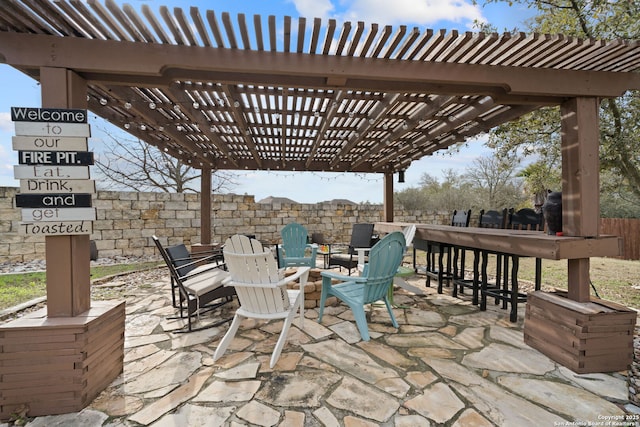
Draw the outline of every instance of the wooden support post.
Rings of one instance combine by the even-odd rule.
[[[562,121],[561,125],[562,133],[561,147],[562,157],[562,178],[563,234],[569,236],[596,237],[599,233],[599,136],[598,103],[596,98],[574,98],[562,104],[561,111]]]
[[[210,166],[204,166],[201,171],[201,238],[200,243],[203,245],[209,245],[211,242],[211,207],[212,171]]]
[[[47,307],[6,323],[0,326],[0,360],[8,363],[0,363],[0,420],[7,420],[17,411],[27,407],[27,417],[58,414],[81,411],[123,371],[125,318],[125,301],[98,301],[91,305],[90,296],[90,235],[80,235],[54,235],[45,237],[46,253]],[[45,67],[40,69],[42,104],[45,108],[68,108],[87,109],[87,88],[85,81],[72,71],[58,68]]]
[[[560,292],[546,293],[539,290],[529,294],[525,315],[524,342],[577,373],[608,372],[626,370],[633,357],[633,339],[637,314],[633,310],[590,296],[590,258],[577,258],[567,260],[568,280],[568,293]],[[563,231],[564,235],[597,238],[599,233],[599,150],[598,100],[594,98],[574,98],[561,104],[561,126]]]
[[[46,248],[47,304],[47,313],[49,317],[74,317],[90,309],[90,235],[67,235],[65,236],[46,236],[45,241]],[[42,106],[46,108],[78,108],[83,109],[87,107],[86,95],[87,97],[86,82],[81,77],[69,70],[57,68],[43,67],[41,71],[41,86]]]
[[[598,237],[599,228],[599,159],[598,155],[599,139],[598,100],[594,98],[575,98],[561,104],[562,132],[561,149],[562,155],[563,233],[568,236]],[[590,296],[589,259],[568,260],[568,298],[580,302],[589,302]]]
[[[393,222],[394,218],[394,213],[393,190],[393,173],[384,173],[384,193],[383,197],[384,209],[384,217],[383,221],[388,222]]]

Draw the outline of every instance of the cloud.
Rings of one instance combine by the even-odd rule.
[[[6,112],[0,112],[0,131],[14,132],[14,127],[13,123],[11,119],[10,113]]]
[[[353,21],[375,22],[382,25],[393,24],[412,23],[429,26],[443,20],[457,22],[484,20],[480,8],[466,1],[458,0],[396,0],[392,1],[384,0],[355,0],[347,12],[346,17]]]
[[[334,5],[332,4],[331,0],[291,0],[300,16],[310,19],[315,18],[322,18],[324,19],[329,17],[334,9]]]
[[[308,18],[317,17],[326,18],[331,17],[343,21],[375,23],[382,25],[413,24],[427,26],[432,26],[439,21],[462,22],[468,22],[469,28],[474,20],[485,21],[480,7],[472,4],[470,0],[337,0],[334,5],[330,0],[291,0],[300,15]]]

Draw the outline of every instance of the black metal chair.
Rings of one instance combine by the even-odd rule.
[[[179,332],[190,332],[195,330],[192,324],[192,319],[203,313],[217,308],[230,301],[235,294],[235,289],[231,287],[223,287],[223,281],[228,277],[221,250],[210,253],[194,254],[190,254],[184,244],[164,248],[155,234],[152,238],[169,270],[171,279],[173,306],[179,309],[179,318],[186,318],[188,323],[186,331],[180,330]],[[205,327],[215,326],[230,320],[226,319]],[[177,289],[178,297],[174,296]]]
[[[430,288],[431,279],[437,280],[438,285],[437,292],[442,294],[444,281],[449,282],[464,275],[465,256],[464,249],[458,246],[435,242],[427,242],[426,286]],[[470,222],[471,214],[471,210],[454,210],[452,216],[450,225],[457,227],[468,227]],[[444,256],[448,257],[446,267],[444,264]],[[435,264],[436,254],[438,259],[438,265]]]
[[[472,289],[472,302],[475,306],[479,304],[479,297],[481,285],[481,278],[486,280],[487,275],[488,251],[484,251],[474,248],[473,275],[471,279],[465,278],[464,273],[459,277],[453,280],[454,284],[453,295],[457,296],[458,292],[463,295],[465,287]],[[503,209],[502,211],[492,210],[485,211],[481,209],[478,221],[478,227],[485,228],[504,229],[506,225],[507,213],[507,209]],[[496,270],[497,272],[495,286],[500,287],[502,264],[502,254],[496,254],[497,260]],[[481,259],[482,261],[482,275],[480,269]]]
[[[506,309],[510,306],[510,322],[517,322],[517,307],[519,303],[526,302],[527,298],[527,294],[519,291],[518,279],[517,277],[519,266],[519,256],[514,254],[503,253],[499,254],[503,261],[503,272],[502,287],[498,281],[497,286],[490,288],[487,284],[486,277],[482,278],[480,309],[486,311],[486,301],[487,297],[492,297],[496,299],[496,302],[502,302],[502,308]],[[542,213],[536,213],[533,209],[527,208],[523,208],[516,212],[512,208],[509,212],[507,223],[505,228],[519,230],[544,231],[544,219]],[[536,257],[535,264],[535,290],[541,289],[541,259]],[[483,260],[483,270],[485,267]],[[508,265],[511,261],[511,267]]]
[[[336,266],[343,267],[348,269],[348,274],[351,275],[351,270],[358,267],[358,249],[366,249],[370,248],[375,244],[377,240],[374,236],[374,224],[370,223],[353,224],[351,239],[346,253],[329,253],[329,267]]]

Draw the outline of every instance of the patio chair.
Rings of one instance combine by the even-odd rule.
[[[207,311],[213,310],[230,301],[235,294],[234,289],[222,286],[222,282],[228,277],[228,273],[224,270],[225,265],[222,261],[222,254],[219,252],[201,257],[191,255],[184,244],[175,245],[165,249],[154,234],[152,238],[169,270],[172,284],[172,295],[174,307],[178,308],[180,318],[186,318],[188,323],[187,328],[188,332],[205,328],[193,329],[192,319]],[[229,320],[227,319],[206,326],[206,328],[218,325]],[[175,297],[174,288],[178,291],[177,302]]]
[[[364,306],[383,299],[394,327],[398,329],[398,324],[393,313],[388,291],[401,263],[406,244],[403,234],[399,232],[394,232],[387,235],[374,245],[369,254],[369,260],[360,276],[346,276],[330,271],[322,271],[322,286],[318,322],[322,322],[323,312],[327,298],[333,295],[347,304],[352,311],[360,334],[364,341],[370,340]],[[331,284],[335,280],[339,282],[335,284]]]
[[[453,280],[454,285],[453,294],[455,297],[458,293],[464,293],[465,288],[472,288],[472,302],[475,306],[479,304],[479,297],[481,285],[481,280],[485,280],[485,288],[489,286],[487,282],[487,268],[489,252],[473,248],[474,255],[473,264],[473,274],[471,279],[465,278],[463,274]],[[504,229],[506,225],[507,213],[507,209],[503,209],[502,211],[492,210],[485,211],[481,209],[477,226],[480,228]],[[490,287],[500,287],[502,264],[502,254],[496,253],[496,283]],[[482,261],[482,270],[480,270],[480,265]]]
[[[270,368],[274,367],[284,346],[289,328],[297,311],[299,311],[299,327],[303,330],[304,322],[304,290],[308,277],[310,267],[298,267],[296,273],[287,277],[283,277],[283,270],[279,270],[271,250],[265,250],[259,241],[240,235],[235,235],[225,241],[224,254],[231,279],[224,286],[234,286],[240,303],[229,329],[220,342],[214,354],[214,361],[222,357],[235,335],[243,318],[253,318],[269,320],[274,319],[284,319],[282,330],[270,360]],[[299,289],[293,290],[287,289],[287,284],[299,280]]]
[[[437,292],[442,294],[444,281],[451,281],[464,275],[465,257],[465,253],[464,248],[457,246],[435,242],[428,242],[427,249],[426,286],[430,287],[431,279],[436,279],[438,284]],[[468,227],[471,216],[471,210],[454,210],[452,214],[450,226],[458,227]],[[444,265],[444,256],[447,255],[447,266]],[[438,259],[438,265],[436,266],[435,262],[436,254]]]
[[[495,287],[489,288],[484,277],[482,281],[480,308],[482,310],[486,310],[486,301],[487,297],[492,297],[496,299],[496,303],[502,300],[502,308],[506,309],[510,306],[510,322],[517,322],[517,309],[518,303],[526,302],[527,298],[527,294],[519,291],[519,287],[517,275],[519,267],[519,256],[507,253],[502,253],[501,256],[503,260],[503,272],[502,287],[498,281]],[[527,208],[523,208],[516,212],[512,209],[510,210],[505,228],[520,230],[529,230],[542,232],[544,228],[544,219],[542,214],[536,213],[533,209]],[[534,286],[535,290],[540,290],[541,286],[541,258],[535,258],[535,282]],[[511,270],[509,270],[509,263],[511,260]],[[485,266],[483,260],[483,270]]]
[[[284,226],[281,232],[282,244],[277,246],[279,264],[280,268],[299,266],[306,266],[316,268],[316,257],[318,248],[317,244],[311,244],[307,243],[308,235],[307,229],[303,226],[297,223],[291,223]]]
[[[409,247],[411,246],[415,236],[417,228],[415,224],[411,225],[403,228],[403,235],[405,238],[405,245],[404,256],[408,251]]]
[[[370,223],[354,224],[352,228],[351,239],[346,253],[329,253],[329,267],[336,266],[343,267],[348,269],[348,274],[351,275],[351,270],[358,267],[359,259],[361,264],[368,262],[365,254],[372,246],[375,241],[373,234],[374,228],[374,224]]]

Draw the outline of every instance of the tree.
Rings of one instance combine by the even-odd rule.
[[[623,0],[487,0],[488,4],[507,1],[511,4],[515,3],[537,9],[538,13],[531,21],[527,30],[540,33],[558,33],[583,39],[623,39],[634,40],[640,38],[640,2]],[[620,98],[603,100],[600,109],[600,122],[601,144],[600,150],[601,170],[611,172],[612,185],[606,191],[609,195],[612,191],[618,195],[617,200],[623,200],[636,206],[636,210],[640,212],[640,96],[637,91],[630,91]],[[547,108],[532,113],[514,122],[500,126],[490,133],[489,146],[494,147],[500,156],[516,153],[526,156],[536,156],[537,160],[559,169],[560,121],[558,108]],[[484,31],[493,31],[489,25],[479,25]]]
[[[480,157],[474,160],[472,166],[466,169],[464,176],[465,181],[470,185],[473,190],[474,199],[470,206],[479,209],[497,209],[507,207],[518,207],[526,200],[526,196],[523,194],[521,182],[516,178],[516,168],[519,163],[516,157],[511,157],[501,158],[492,156],[490,157]]]
[[[124,138],[120,135],[116,136],[108,132],[104,132],[108,139],[104,144],[101,151],[96,157],[96,165],[102,186],[108,189],[127,189],[138,191],[186,192],[199,193],[200,171],[170,156],[164,152],[138,139],[130,139]],[[216,171],[212,177],[212,192],[218,192],[234,185],[232,174]]]
[[[520,180],[516,177],[516,169],[518,162],[514,159],[507,161],[501,160],[495,157],[484,157],[475,160],[472,166],[465,169],[463,174],[459,174],[451,169],[444,171],[444,176],[441,183],[434,177],[425,172],[421,177],[418,188],[411,188],[395,193],[395,202],[406,210],[431,210],[452,212],[457,209],[471,209],[475,211],[509,207],[518,207],[526,200]]]

